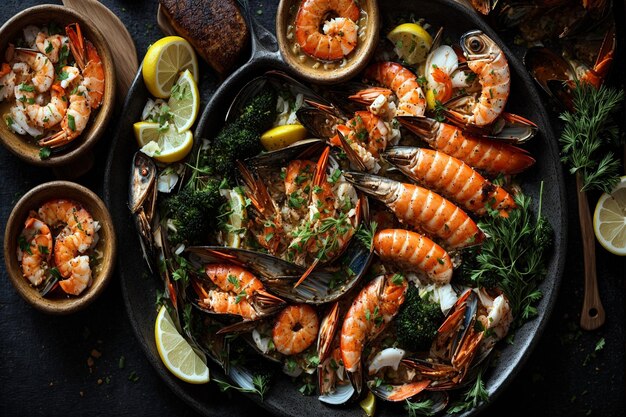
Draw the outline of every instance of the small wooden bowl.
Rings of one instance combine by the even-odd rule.
[[[295,53],[293,47],[295,39],[287,39],[288,25],[295,25],[295,18],[302,0],[281,0],[278,7],[276,19],[276,31],[279,48],[285,62],[300,76],[308,81],[320,84],[330,84],[345,81],[355,76],[365,68],[377,48],[380,28],[380,22],[378,5],[376,0],[361,0],[358,5],[367,15],[367,22],[364,42],[359,39],[356,49],[352,51],[345,66],[332,69],[325,69],[323,63],[317,68],[313,68],[308,59],[303,63],[298,56],[304,52]]]
[[[116,247],[116,238],[111,217],[103,201],[94,193],[88,189],[75,183],[64,181],[53,181],[36,186],[23,196],[14,207],[7,222],[4,237],[4,255],[6,270],[11,281],[19,294],[34,307],[46,313],[58,315],[70,314],[80,310],[93,302],[103,291],[111,279],[115,263]],[[18,238],[23,228],[30,210],[36,210],[47,201],[60,198],[73,200],[79,203],[90,212],[94,220],[98,221],[101,227],[98,232],[101,243],[99,244],[103,253],[100,270],[92,275],[92,284],[78,296],[44,298],[38,292],[22,274],[21,267],[17,259]]]
[[[105,74],[105,89],[101,106],[90,119],[89,123],[81,135],[70,143],[67,150],[52,153],[50,158],[42,160],[39,156],[39,148],[29,136],[16,134],[10,130],[3,119],[0,125],[0,139],[3,145],[11,152],[20,158],[31,164],[47,167],[56,167],[80,162],[85,155],[103,134],[114,109],[116,80],[114,63],[107,41],[100,31],[96,28],[92,21],[69,8],[57,5],[40,5],[23,10],[5,23],[0,29],[0,57],[3,57],[8,43],[13,43],[17,38],[22,37],[22,29],[28,25],[41,26],[55,21],[62,29],[68,24],[76,22],[80,25],[83,35],[94,44],[100,56]],[[7,111],[8,107],[3,106],[2,114]]]

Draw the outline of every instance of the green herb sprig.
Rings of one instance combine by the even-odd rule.
[[[534,305],[543,295],[537,286],[546,274],[546,262],[552,243],[552,229],[546,218],[541,215],[541,195],[543,191],[543,182],[541,182],[539,206],[537,217],[533,216],[531,208],[531,198],[520,193],[515,197],[518,208],[505,217],[497,215],[490,216],[480,221],[479,226],[490,238],[483,244],[470,273],[470,278],[481,286],[493,287],[498,286],[503,290],[510,302],[516,326],[519,326],[529,319],[537,315],[537,311]]]
[[[452,405],[447,411],[451,414],[455,414],[475,408],[482,402],[488,402],[489,398],[489,394],[484,385],[482,378],[482,370],[479,371],[476,379],[473,385],[466,392],[463,400]]]
[[[593,190],[599,190],[609,193],[619,181],[619,174],[620,166],[619,159],[611,152],[607,151],[606,145],[618,145],[618,129],[611,116],[618,110],[624,96],[623,91],[603,86],[598,89],[586,84],[580,83],[573,91],[573,112],[567,111],[560,115],[560,119],[566,123],[559,141],[562,146],[562,160],[569,168],[570,173],[575,174],[580,173],[583,181],[582,191]]]

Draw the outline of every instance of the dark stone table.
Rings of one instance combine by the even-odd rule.
[[[3,261],[0,280],[0,416],[23,416],[112,415],[118,416],[195,415],[193,411],[163,384],[144,356],[131,329],[121,298],[119,283],[116,278],[98,301],[86,310],[68,317],[55,317],[42,314],[25,303],[9,283]],[[595,332],[583,332],[578,325],[583,293],[583,261],[573,177],[567,176],[569,224],[568,260],[558,301],[545,333],[517,378],[493,404],[486,414],[551,416],[612,416],[625,415],[625,387],[624,287],[626,276],[625,259],[611,255],[597,245],[598,279],[607,317],[606,324]],[[10,210],[20,196],[35,185],[55,178],[52,172],[27,165],[0,148],[0,229],[4,230]],[[157,1],[104,0],[106,4],[123,20],[135,40],[139,57],[143,56],[149,44],[162,36],[156,25]],[[105,159],[116,122],[113,117],[109,132],[96,147],[97,160],[93,170],[77,181],[101,194]],[[251,1],[252,9],[269,29],[273,27],[276,0]],[[41,2],[33,0],[3,0],[0,9],[0,24],[21,10]],[[267,415],[241,396],[225,396],[223,400],[233,402],[233,415]],[[594,352],[596,344],[602,337],[607,342],[602,350]],[[616,74],[626,74],[622,58]],[[132,231],[118,230],[119,239]],[[593,207],[598,196],[593,194],[589,197]]]

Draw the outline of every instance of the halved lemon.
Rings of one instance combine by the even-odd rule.
[[[278,126],[269,130],[262,134],[260,140],[264,148],[269,151],[277,150],[285,147],[305,138],[307,134],[307,131],[305,127],[299,124],[290,124],[286,125]]]
[[[164,305],[162,306],[157,316],[155,323],[155,340],[157,349],[162,361],[168,370],[180,379],[186,382],[194,384],[203,384],[209,382],[209,370],[204,359],[197,354],[189,344],[178,332]]]
[[[618,185],[614,188],[610,194],[603,193],[598,202],[595,208],[593,222],[595,235],[600,244],[611,253],[622,256],[626,256],[626,176],[622,176]]]
[[[225,238],[225,245],[229,247],[239,248],[241,245],[242,238],[245,231],[244,226],[247,222],[247,216],[245,198],[240,192],[235,189],[231,189],[229,190],[221,190],[224,197],[228,200],[231,210],[231,212],[228,217],[227,228]]]
[[[394,44],[394,50],[398,56],[410,65],[419,64],[425,61],[428,54],[432,46],[433,39],[429,33],[421,26],[415,23],[404,23],[393,29],[386,37]]]
[[[180,133],[190,129],[196,119],[199,109],[200,101],[198,88],[194,78],[189,70],[185,70],[178,79],[172,88],[170,97],[168,103],[173,122]]]
[[[163,132],[158,123],[148,122],[136,122],[133,127],[137,141],[143,152],[161,162],[168,163],[179,161],[186,157],[193,147],[193,135],[189,130],[179,133],[173,124]]]
[[[192,46],[183,38],[176,36],[169,36],[161,39],[150,46],[143,60],[142,73],[146,86],[152,95],[159,98],[166,98],[170,96],[171,89],[181,72],[189,69],[193,76],[194,80],[198,80],[198,64],[196,56]]]

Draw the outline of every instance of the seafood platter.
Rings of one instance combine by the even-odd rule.
[[[152,73],[151,50],[167,45],[161,39],[150,48],[128,96],[106,169],[105,198],[123,230],[136,230],[120,243],[119,266],[125,301],[134,327],[150,359],[173,390],[204,415],[220,412],[218,397],[176,380],[163,345],[154,342],[154,320],[162,320],[209,370],[189,382],[213,381],[221,390],[241,390],[270,411],[282,415],[373,415],[399,415],[476,414],[511,380],[537,340],[551,309],[563,269],[565,230],[563,183],[557,147],[539,97],[526,71],[494,32],[471,12],[453,1],[379,2],[379,36],[361,71],[347,80],[319,83],[301,77],[281,56],[286,50],[304,65],[331,72],[350,63],[367,33],[369,0],[301,1],[280,2],[288,23],[279,48],[273,35],[248,16],[252,57],[221,84],[204,109],[198,109],[198,68],[191,45],[187,66],[166,84]],[[181,38],[166,41],[183,50],[188,44]],[[202,112],[192,133],[196,113]]]

